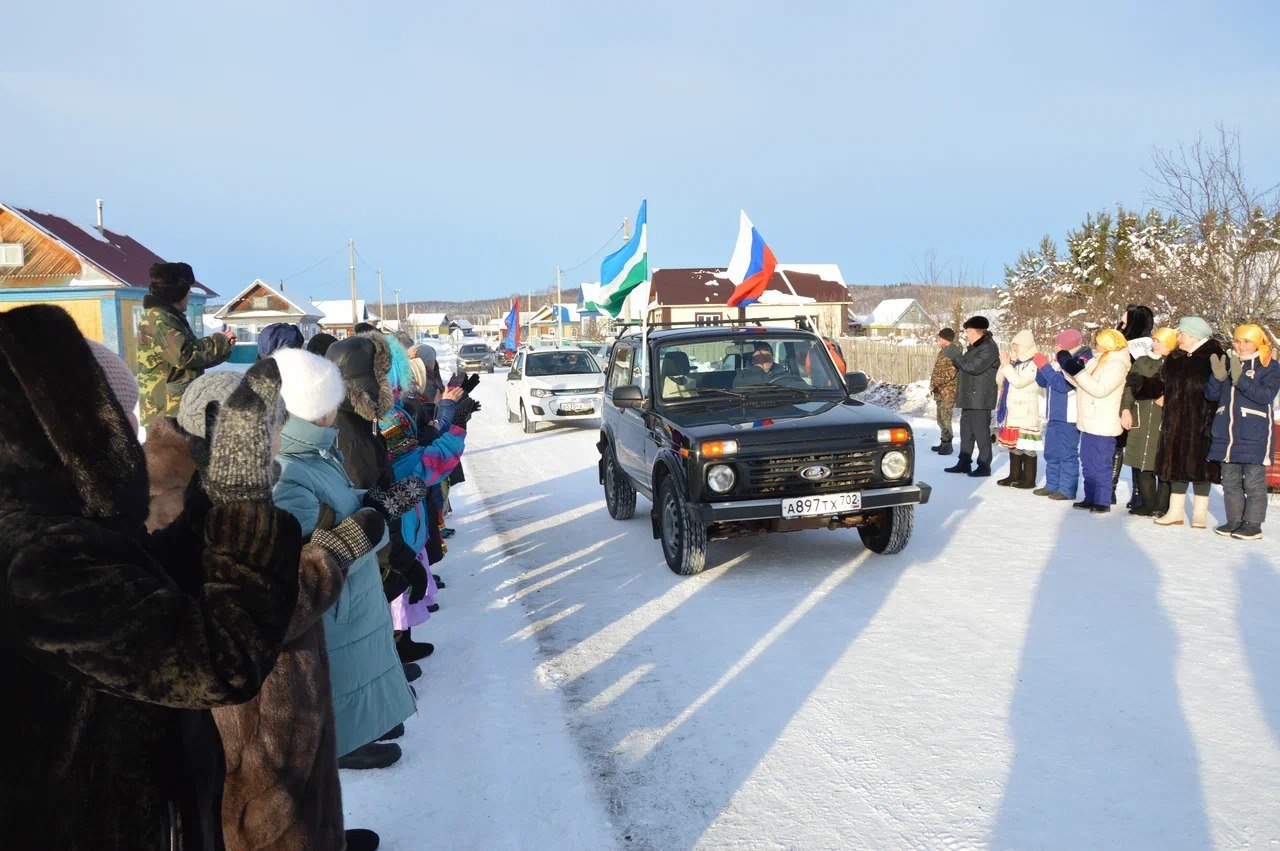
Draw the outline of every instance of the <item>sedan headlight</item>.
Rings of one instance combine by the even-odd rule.
[[[880,466],[882,473],[886,479],[897,479],[902,477],[906,474],[909,465],[907,457],[902,451],[890,451],[883,455],[880,462]]]
[[[531,396],[538,398],[543,398],[550,397],[554,395],[553,391],[541,388],[531,388],[530,392]]]
[[[707,483],[711,490],[717,493],[724,493],[732,489],[736,480],[736,476],[732,467],[722,464],[718,464],[711,467],[707,474]]]

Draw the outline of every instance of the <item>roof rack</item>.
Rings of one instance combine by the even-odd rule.
[[[711,329],[724,326],[751,326],[764,327],[763,322],[793,322],[797,330],[814,331],[809,317],[792,315],[781,317],[741,317],[727,318],[712,324],[695,321],[648,322],[648,328],[654,330],[681,328],[704,328]],[[640,320],[615,320],[616,327],[627,329],[642,327],[645,323]]]

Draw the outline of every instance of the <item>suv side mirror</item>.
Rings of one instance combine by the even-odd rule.
[[[638,385],[628,385],[620,387],[614,389],[612,393],[612,400],[614,405],[620,409],[637,408],[642,407],[644,401],[641,389]]]
[[[860,394],[866,390],[869,384],[869,380],[865,373],[858,371],[856,372],[850,372],[845,375],[846,386],[849,394],[854,395]]]
[[[507,380],[510,381],[518,380],[521,378],[521,374],[519,370],[512,368],[508,373]]]

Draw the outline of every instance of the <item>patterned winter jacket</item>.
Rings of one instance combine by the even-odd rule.
[[[930,381],[930,393],[939,401],[947,403],[954,403],[956,397],[957,379],[957,370],[951,356],[959,356],[959,348],[954,343],[943,348],[935,360]],[[949,357],[948,352],[953,352]]]
[[[197,337],[184,316],[171,306],[153,300],[149,295],[144,301],[144,308],[137,331],[138,366],[137,377],[140,392],[139,421],[144,428],[157,415],[176,416],[182,394],[190,383],[208,368],[226,361],[231,356],[233,344],[224,334],[215,334],[202,339]]]

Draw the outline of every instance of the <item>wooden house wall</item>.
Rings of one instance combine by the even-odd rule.
[[[24,248],[24,265],[16,268],[0,267],[0,287],[7,288],[30,287],[46,287],[64,285],[82,272],[81,262],[77,256],[24,221],[6,210],[0,210],[0,243],[20,243]]]
[[[228,317],[233,316],[239,313],[266,310],[288,313],[296,312],[285,300],[262,286],[257,286],[252,289],[236,302],[228,311]],[[254,298],[267,297],[267,308],[254,307]]]

